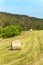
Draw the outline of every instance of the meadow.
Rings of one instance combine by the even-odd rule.
[[[33,31],[32,32],[30,31],[23,31],[20,35],[13,37],[4,39],[0,38],[0,65],[43,65],[43,30],[37,30]],[[14,40],[19,40],[20,41],[22,46],[21,50],[11,50],[11,42]]]

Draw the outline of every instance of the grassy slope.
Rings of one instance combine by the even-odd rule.
[[[0,38],[0,65],[43,65],[43,30],[39,31],[32,31],[34,32],[27,31],[23,33],[19,36],[17,36],[12,38],[1,40]],[[22,45],[22,50],[18,51],[18,50],[11,51],[10,48],[11,41],[15,39],[19,39],[21,41]]]

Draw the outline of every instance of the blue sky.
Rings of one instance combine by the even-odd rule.
[[[43,18],[43,0],[0,0],[0,11],[5,12],[13,13],[18,14],[22,14],[31,16],[41,18]]]

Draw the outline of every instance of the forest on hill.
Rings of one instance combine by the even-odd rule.
[[[5,37],[11,37],[17,35],[21,33],[21,31],[26,30],[32,29],[35,30],[43,30],[43,19],[32,17],[30,17],[26,15],[13,14],[4,12],[0,12],[0,36]]]

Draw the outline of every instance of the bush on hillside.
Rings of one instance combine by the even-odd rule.
[[[20,34],[22,30],[23,29],[19,26],[15,26],[11,25],[9,26],[5,26],[7,27],[3,28],[2,35],[0,35],[4,38],[15,36]]]

